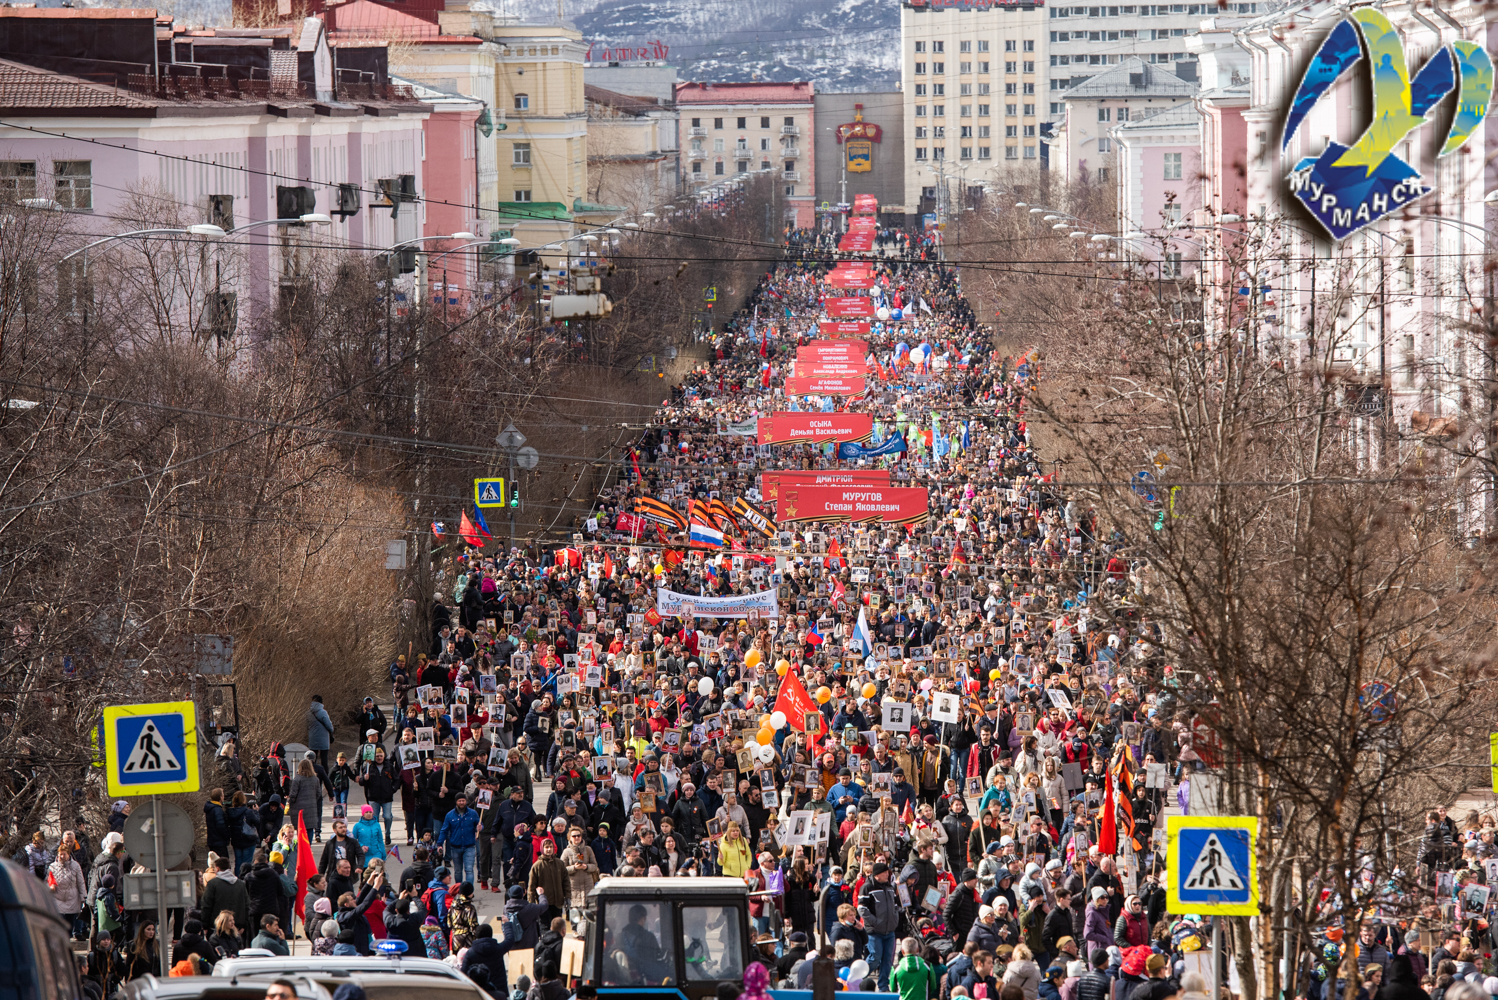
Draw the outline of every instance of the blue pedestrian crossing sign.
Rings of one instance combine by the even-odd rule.
[[[1259,901],[1256,844],[1258,833],[1258,818],[1243,816],[1168,816],[1167,821],[1167,907],[1171,913],[1214,915],[1258,915]]]
[[[196,706],[192,701],[112,706],[104,709],[102,730],[108,791],[111,796],[152,795],[199,791],[200,785],[197,751]]]
[[[506,501],[505,478],[498,478],[474,479],[474,489],[475,505],[480,508],[505,507]]]

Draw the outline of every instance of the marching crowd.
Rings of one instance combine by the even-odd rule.
[[[189,968],[252,946],[280,952],[297,919],[320,954],[369,954],[375,939],[401,937],[413,952],[452,960],[501,995],[506,951],[533,947],[537,982],[556,981],[566,914],[601,877],[730,875],[749,884],[756,950],[775,981],[805,988],[824,961],[850,989],[896,990],[904,1000],[962,996],[1028,1000],[1199,1000],[1211,979],[1191,957],[1209,937],[1201,919],[1165,912],[1163,813],[1214,751],[1157,648],[1155,625],[1134,607],[1125,539],[1100,530],[1086,504],[1057,484],[1027,431],[1025,394],[1039,374],[1033,360],[1002,355],[963,297],[956,272],[926,258],[929,244],[883,233],[868,292],[840,293],[827,288],[824,240],[800,231],[741,312],[716,338],[711,360],[677,384],[602,496],[582,541],[544,554],[449,544],[430,646],[390,665],[392,719],[366,698],[358,748],[331,756],[333,723],[319,701],[308,707],[308,754],[295,760],[277,743],[247,771],[226,743],[205,815],[211,856],[199,905],[173,930]],[[51,855],[41,839],[22,852],[92,944],[90,974],[105,993],[153,963],[155,922],[120,913],[124,848],[113,830],[91,860],[81,829]],[[1490,948],[1472,927],[1422,949],[1420,933],[1370,920],[1357,943],[1328,938],[1300,985],[1308,997],[1340,992],[1339,961],[1354,948],[1365,999],[1413,1000],[1422,983],[1458,1000]],[[774,511],[760,473],[770,467],[807,473],[845,469],[888,472],[890,486],[927,490],[927,517],[911,524],[764,524],[730,510]],[[837,295],[870,296],[866,393],[844,397],[786,396],[781,382]],[[761,446],[748,426],[779,411],[871,414],[870,457],[840,461],[836,441]],[[660,614],[661,591],[702,602],[772,593],[776,612]],[[1430,833],[1447,869],[1492,853],[1492,828],[1442,831]],[[724,541],[692,546],[644,500],[710,520]],[[477,916],[475,891],[504,892],[501,933]],[[324,808],[346,809],[354,787],[364,804],[318,845]],[[405,850],[399,880],[386,882],[385,860]]]

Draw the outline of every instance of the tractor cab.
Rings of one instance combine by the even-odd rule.
[[[591,997],[619,999],[670,997],[703,1000],[715,997],[720,982],[741,983],[750,955],[751,932],[747,909],[748,893],[743,881],[731,878],[627,878],[605,877],[587,895],[580,929],[584,944],[582,973],[575,983],[580,1000]]]

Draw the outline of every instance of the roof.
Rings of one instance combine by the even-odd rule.
[[[1138,57],[1132,55],[1106,70],[1063,92],[1062,100],[1125,98],[1192,97],[1198,89],[1196,84],[1182,79],[1154,64],[1147,63]]]
[[[327,8],[326,16],[330,39],[334,43],[358,40],[383,43],[392,38],[426,44],[467,44],[478,46],[483,42],[477,36],[445,34],[439,25],[426,18],[366,0],[351,0]]]
[[[1194,127],[1200,125],[1201,115],[1194,101],[1187,101],[1173,106],[1164,108],[1152,114],[1147,114],[1116,126],[1115,131],[1145,132],[1154,129],[1177,127]]]
[[[715,83],[686,82],[677,84],[675,90],[677,104],[730,104],[812,103],[814,95],[811,82]]]
[[[666,109],[667,105],[655,98],[627,95],[585,83],[585,99],[606,106],[623,113],[639,116],[643,116],[649,113]]]
[[[510,202],[502,201],[497,204],[500,218],[511,220],[519,220],[572,221],[572,216],[563,202]]]
[[[725,877],[706,877],[686,879],[674,877],[629,877],[608,876],[601,879],[587,895],[591,896],[626,895],[630,896],[665,895],[679,896],[684,895],[727,894],[747,896],[747,887],[741,879]]]
[[[409,87],[416,99],[441,111],[483,111],[486,102],[479,98],[440,90],[421,82],[402,77],[392,73],[390,79],[392,84]]]
[[[146,117],[167,102],[11,61],[0,59],[0,110],[12,116],[68,114],[72,109],[87,109],[116,114],[137,112]]]

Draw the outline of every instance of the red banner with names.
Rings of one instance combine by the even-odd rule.
[[[819,322],[818,326],[820,336],[830,338],[842,338],[849,335],[858,336],[868,336],[871,331],[871,324],[866,321],[835,321],[831,322]],[[868,349],[866,342],[849,340],[837,340],[832,343],[859,344],[862,354],[867,354]]]
[[[926,489],[915,487],[877,487],[857,485],[853,486],[823,486],[783,487],[777,505],[776,524],[804,522],[913,524],[925,521],[929,513],[929,497]]]
[[[853,297],[830,298],[825,301],[825,307],[828,315],[834,318],[844,318],[871,317],[875,315],[876,308],[871,298],[861,296]]]
[[[766,418],[759,418],[757,440],[758,444],[815,443],[837,441],[866,442],[873,434],[873,415],[866,413],[777,412]]]
[[[806,486],[869,486],[888,487],[890,480],[890,470],[875,470],[852,469],[840,470],[777,472],[765,472],[760,475],[760,491],[767,502],[777,501],[780,489],[795,489]]]
[[[843,396],[852,396],[864,393],[867,389],[867,383],[864,376],[820,376],[812,375],[789,377],[785,380],[785,391],[787,395],[805,395],[809,394]]]

